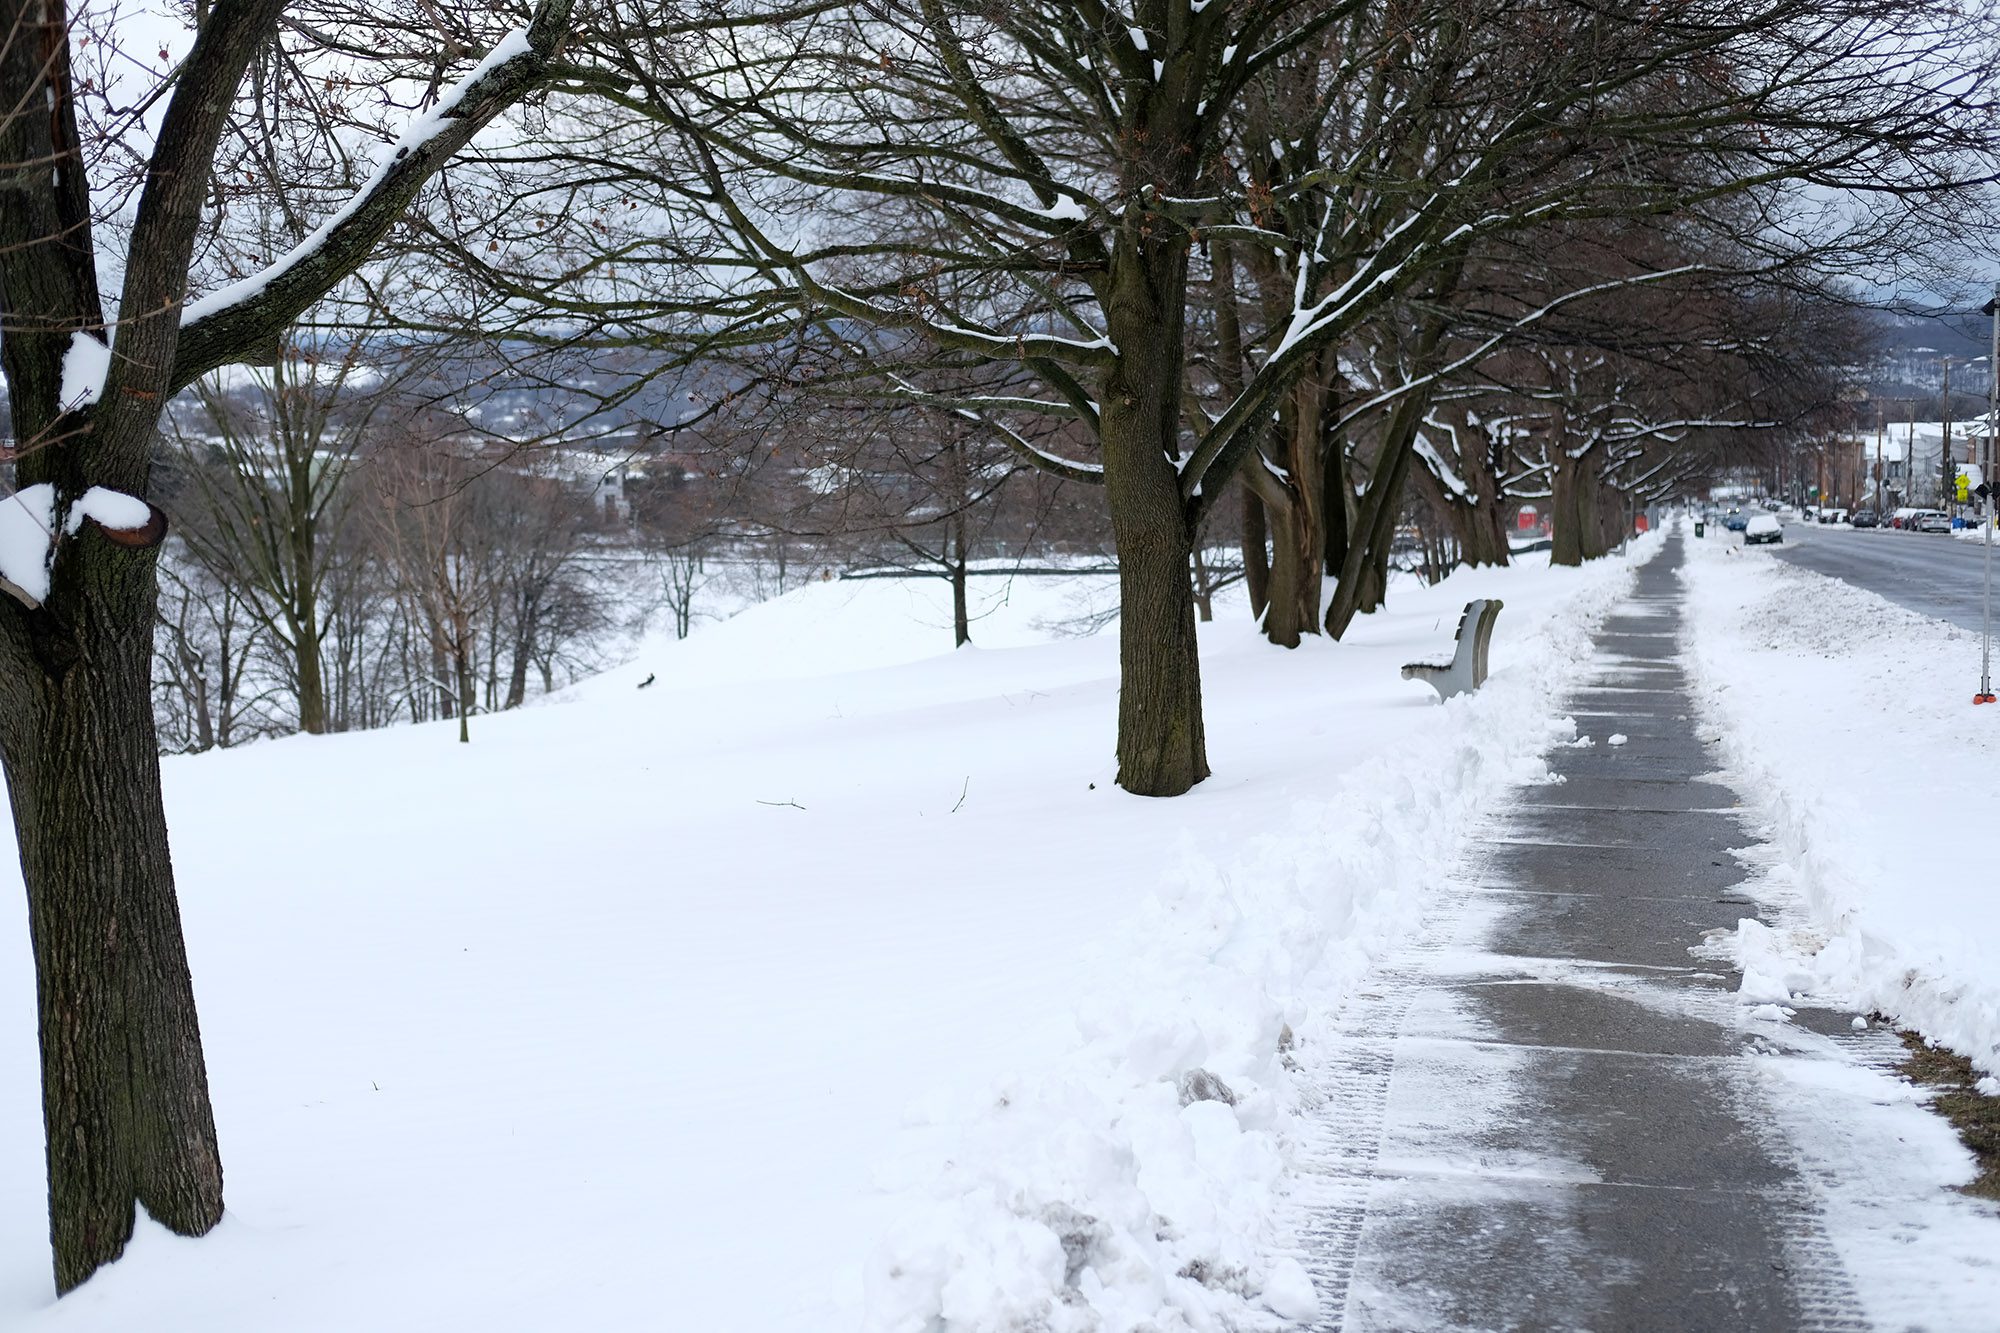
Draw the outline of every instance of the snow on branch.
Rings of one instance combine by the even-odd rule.
[[[1103,465],[1064,458],[1043,449],[1012,428],[988,415],[980,407],[992,409],[1025,408],[1038,411],[1065,406],[1015,398],[997,397],[974,399],[955,398],[924,391],[901,376],[890,373],[888,377],[896,387],[897,396],[925,405],[950,411],[954,415],[992,431],[1010,450],[1038,469],[1063,479],[1093,484],[1103,484]]]
[[[49,596],[60,538],[76,536],[88,519],[108,538],[122,545],[138,547],[156,545],[166,534],[165,514],[144,499],[102,487],[89,488],[58,517],[60,503],[56,486],[39,482],[0,499],[0,590],[31,610],[41,605]]]
[[[31,609],[40,605],[49,595],[54,549],[56,490],[50,483],[30,485],[0,500],[0,589]]]
[[[261,271],[186,304],[171,385],[177,391],[213,369],[249,357],[362,264],[426,182],[495,117],[541,82],[567,31],[574,0],[541,0],[529,26],[508,34],[428,111],[410,121],[358,192],[305,239]]]
[[[111,348],[91,333],[78,331],[72,333],[70,346],[62,358],[59,409],[66,412],[93,405],[100,400],[111,364]]]
[[[1420,429],[1413,443],[1415,453],[1453,498],[1467,504],[1476,503],[1477,496],[1445,459]]]
[[[184,328],[261,296],[275,282],[322,251],[337,229],[346,224],[376,197],[395,168],[413,153],[449,130],[469,89],[504,64],[532,54],[526,29],[516,29],[503,38],[473,70],[441,96],[434,108],[413,118],[382,156],[370,179],[338,210],[296,246],[262,270],[185,305],[181,314]]]

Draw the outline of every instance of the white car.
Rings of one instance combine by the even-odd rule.
[[[1782,526],[1776,514],[1764,513],[1751,518],[1745,528],[1744,537],[1745,545],[1755,544],[1782,543]]]

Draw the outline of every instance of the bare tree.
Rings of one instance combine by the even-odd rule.
[[[332,579],[351,501],[347,478],[374,414],[388,399],[384,385],[354,392],[374,372],[363,364],[364,344],[353,343],[325,358],[288,343],[260,377],[249,402],[207,378],[192,386],[200,408],[190,423],[175,420],[172,431],[191,490],[185,499],[201,511],[182,524],[183,538],[197,559],[241,593],[245,610],[281,648],[300,730],[317,735],[333,726],[326,685],[323,641],[343,611]]]
[[[264,355],[287,325],[362,264],[423,184],[499,112],[540,83],[569,22],[569,0],[545,0],[527,29],[506,39],[308,240],[247,280],[191,302],[188,287],[218,154],[247,68],[278,32],[284,0],[225,0],[198,8],[199,28],[174,78],[142,173],[114,316],[99,291],[91,169],[106,160],[87,151],[79,127],[67,16],[57,0],[0,0],[0,349],[23,488],[46,487],[52,546],[34,595],[0,600],[0,736],[29,903],[37,975],[55,1284],[66,1293],[123,1251],[137,1205],[180,1234],[204,1234],[222,1215],[222,1177],[162,807],[150,675],[157,597],[156,554],[168,524],[156,507],[129,527],[129,500],[145,498],[161,410],[173,395],[219,366]]]
[[[729,7],[725,24],[646,4],[608,14],[579,43],[566,86],[597,104],[560,122],[546,147],[490,162],[498,188],[462,220],[475,242],[448,247],[461,274],[532,249],[543,256],[538,282],[493,273],[487,314],[554,308],[604,344],[647,345],[678,334],[712,349],[838,341],[861,325],[922,345],[965,374],[915,396],[939,408],[973,414],[1032,467],[1102,487],[1122,578],[1119,782],[1139,794],[1177,795],[1207,775],[1189,569],[1200,524],[1281,427],[1314,444],[1342,432],[1319,405],[1340,362],[1402,324],[1395,359],[1415,376],[1338,410],[1371,417],[1332,624],[1379,596],[1379,554],[1396,525],[1428,384],[1445,369],[1455,290],[1480,248],[1511,232],[1606,214],[1696,216],[1715,201],[1789,180],[1877,194],[1890,214],[1901,190],[1947,191],[1975,178],[1988,127],[1980,80],[1955,63],[1990,35],[1946,4],[1706,0],[1664,9],[1648,0],[1564,9],[1512,0],[1428,0],[1393,6],[1145,0],[1127,13],[1061,0],[1002,5],[887,0],[864,6],[770,3]],[[1242,352],[1195,374],[1212,242],[1272,266],[1240,330]],[[1313,589],[1329,543],[1281,533],[1296,587]],[[1284,468],[1307,505],[1341,490]],[[1049,421],[1074,427],[1075,452],[1042,448]],[[1766,206],[1789,224],[1808,212],[1780,189]],[[990,393],[996,366],[1030,381],[1025,392]],[[1883,62],[1870,53],[1916,48],[1921,58]]]

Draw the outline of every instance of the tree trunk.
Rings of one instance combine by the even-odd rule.
[[[1273,539],[1267,603],[1262,625],[1266,638],[1278,646],[1297,648],[1304,634],[1319,632],[1316,622],[1309,627],[1299,623],[1309,598],[1304,586],[1308,580],[1318,587],[1318,553],[1303,526],[1304,508],[1293,503],[1286,487],[1285,503],[1267,506]]]
[[[967,561],[963,510],[953,516],[950,528],[951,551],[949,560],[953,602],[954,632],[954,647],[962,647],[969,642],[969,611],[967,591]]]
[[[1139,238],[1128,229],[1119,236],[1105,302],[1109,335],[1120,352],[1115,366],[1105,372],[1100,426],[1107,503],[1119,560],[1121,597],[1118,783],[1136,795],[1178,796],[1208,776],[1194,605],[1189,573],[1194,537],[1174,460],[1178,455],[1187,256],[1174,238]]]
[[[181,655],[183,673],[193,682],[194,687],[190,692],[193,700],[195,717],[195,743],[197,751],[204,752],[215,748],[215,735],[209,701],[209,685],[205,659],[183,648]]]
[[[532,610],[525,615],[518,631],[512,656],[504,708],[510,710],[521,707],[525,699],[527,675],[536,633],[536,614]]]
[[[475,667],[466,644],[470,633],[469,626],[461,624],[461,639],[454,645],[452,656],[457,695],[458,739],[460,743],[469,743],[469,715],[474,706]]]
[[[1352,511],[1352,523],[1345,534],[1336,587],[1324,618],[1327,633],[1338,640],[1357,613],[1375,610],[1386,598],[1388,563],[1415,441],[1430,403],[1429,389],[1407,392],[1397,403],[1384,427],[1365,490]],[[1434,360],[1447,325],[1443,314],[1432,314],[1422,325],[1411,349],[1410,374],[1423,375]],[[1442,301],[1456,288],[1459,271],[1455,265],[1441,280],[1432,298]],[[1343,463],[1340,468],[1343,511],[1348,490]]]
[[[28,899],[38,993],[51,1227],[57,1290],[66,1293],[120,1254],[133,1229],[135,1201],[173,1232],[201,1235],[221,1218],[222,1177],[190,977],[182,940],[163,811],[150,686],[151,641],[155,609],[154,556],[85,530],[66,550],[49,604],[37,612],[6,607],[7,671],[0,688],[0,735]]]
[[[1322,567],[1325,576],[1337,576],[1345,561],[1355,516],[1356,498],[1348,477],[1348,468],[1345,441],[1335,441],[1330,448],[1323,474],[1324,549],[1322,555]]]
[[[1264,504],[1246,480],[1241,486],[1242,516],[1241,542],[1246,586],[1253,617],[1261,619],[1268,607],[1270,570],[1266,513]]]
[[[323,734],[327,729],[327,706],[322,659],[322,640],[318,606],[317,516],[311,502],[314,496],[311,480],[312,455],[308,450],[303,459],[294,460],[288,493],[292,499],[289,548],[291,585],[294,590],[293,621],[291,626],[300,730],[310,734]]]
[[[304,613],[294,636],[294,655],[298,686],[298,708],[301,731],[312,734],[323,734],[328,728],[328,713],[321,658],[322,648],[316,618],[316,609],[308,599],[303,608]]]
[[[433,690],[436,699],[437,715],[441,718],[453,718],[455,701],[447,674],[448,665],[441,622],[432,628],[431,654]]]
[[[1235,282],[1235,267],[1232,249],[1226,241],[1212,239],[1209,246],[1212,278],[1211,298],[1216,318],[1218,378],[1225,393],[1233,399],[1243,391],[1243,352]],[[1246,472],[1257,464],[1254,459],[1245,465],[1246,474],[1241,484],[1241,547],[1246,588],[1253,617],[1261,621],[1268,609],[1271,566],[1267,546],[1268,538],[1266,504]]]
[[[1213,622],[1213,590],[1203,553],[1201,541],[1197,538],[1192,549],[1192,587],[1199,621],[1204,623]]]
[[[1422,407],[1422,395],[1414,394],[1404,400],[1385,429],[1370,478],[1357,506],[1355,530],[1347,543],[1339,578],[1326,615],[1326,631],[1338,640],[1356,614],[1379,608],[1386,596],[1387,566]]]
[[[1280,494],[1287,512],[1273,514],[1273,544],[1270,603],[1264,622],[1266,636],[1275,644],[1295,648],[1303,636],[1321,632],[1322,563],[1326,549],[1326,504],[1328,497],[1325,415],[1329,400],[1321,359],[1316,358],[1287,396],[1280,426],[1285,433],[1287,479]]]
[[[1191,546],[1174,471],[1162,457],[1159,478],[1126,478],[1122,486],[1106,471],[1120,570],[1120,691],[1117,754],[1119,784],[1136,795],[1169,796],[1182,794],[1209,775],[1201,707],[1196,622],[1189,571]],[[1107,411],[1106,456],[1112,456],[1110,419],[1117,414]]]
[[[1473,490],[1475,498],[1468,504],[1454,504],[1452,508],[1454,527],[1464,563],[1470,566],[1509,564],[1507,522],[1499,476],[1491,442],[1475,428],[1471,435],[1479,447],[1461,450],[1460,467],[1463,479]]]

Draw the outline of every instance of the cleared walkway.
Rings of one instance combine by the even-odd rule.
[[[1840,1263],[1822,1236],[1809,1190],[1759,1113],[1745,1066],[1764,1046],[1737,1002],[1735,970],[1689,950],[1757,910],[1736,891],[1746,872],[1729,850],[1751,842],[1732,791],[1714,782],[1678,657],[1681,545],[1678,536],[1638,576],[1634,597],[1602,626],[1598,669],[1568,705],[1590,746],[1562,747],[1549,761],[1562,782],[1521,789],[1414,943],[1389,962],[1323,1049],[1300,1056],[1318,1104],[1308,1174],[1295,1189],[1326,1330],[1541,1329],[1742,1331],[1864,1328]],[[1800,1013],[1798,1020],[1830,1033],[1848,1015]]]

